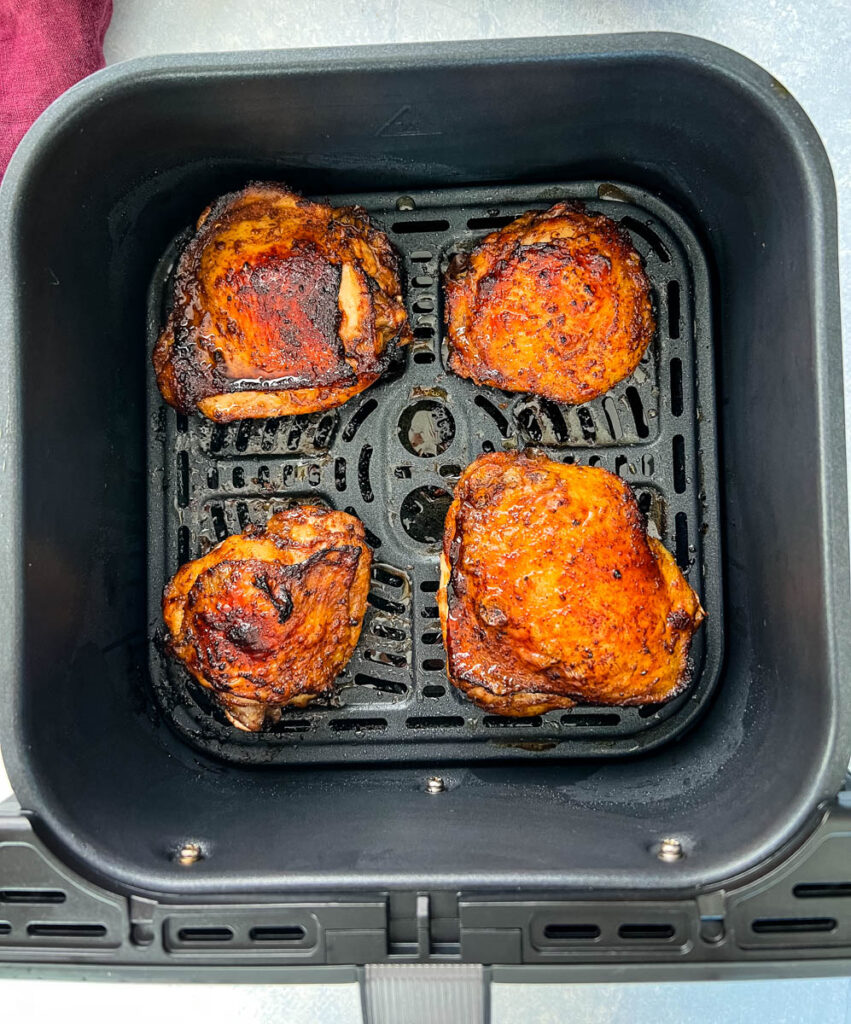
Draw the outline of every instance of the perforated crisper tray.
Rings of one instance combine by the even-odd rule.
[[[320,414],[218,426],[198,416],[183,417],[164,404],[149,373],[150,670],[154,699],[168,723],[194,747],[233,762],[264,764],[614,756],[638,753],[677,735],[693,722],[715,685],[721,660],[723,636],[712,356],[707,270],[700,248],[685,223],[656,197],[630,186],[585,182],[572,184],[469,188],[412,193],[321,196],[335,205],[360,204],[388,233],[401,255],[414,343],[382,381],[340,408]],[[634,708],[579,706],[528,720],[488,715],[461,696],[447,681],[435,599],[440,532],[452,489],[462,468],[482,452],[528,445],[540,447],[557,460],[605,466],[631,483],[650,525],[675,554],[709,615],[692,644],[693,684],[668,704]],[[330,700],[283,712],[280,722],[261,734],[246,734],[230,726],[209,695],[163,654],[160,601],[163,586],[180,565],[251,522],[259,524],[293,500],[323,502],[361,517],[375,551],[369,607],[358,647]],[[601,399],[573,408],[471,384],[447,371],[440,276],[451,254],[530,208],[544,208],[563,198],[574,198],[622,223],[646,262],[659,324],[655,338],[636,372]],[[189,229],[171,244],[157,267],[150,289],[148,339],[152,347],[170,297],[170,273]]]

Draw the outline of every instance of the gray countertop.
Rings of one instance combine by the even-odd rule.
[[[255,49],[659,30],[699,35],[729,46],[763,65],[790,90],[808,113],[824,141],[833,166],[840,207],[840,264],[844,334],[846,410],[851,396],[851,120],[851,6],[847,0],[769,0],[749,3],[737,0],[453,0],[230,0],[114,0],[114,16],[104,44],[108,63],[145,55],[175,52]],[[847,980],[785,983],[729,983],[719,987],[703,983],[657,986],[500,986],[493,999],[493,1021],[640,1021],[652,1019],[746,1021],[760,1014],[778,1024],[851,1022]],[[233,992],[228,985],[209,987],[204,995],[173,992],[171,986],[151,986],[144,996],[130,997],[129,986],[109,986],[115,992],[83,993],[82,987],[55,982],[0,981],[0,1000],[9,1021],[62,1010],[65,1020],[87,1019],[119,1010],[127,1024],[157,1014],[166,1019],[200,1011],[207,1021],[231,1019],[341,1022],[360,1020],[359,1001],[352,986],[301,986],[285,995],[280,989]],[[10,790],[0,762],[0,801]]]

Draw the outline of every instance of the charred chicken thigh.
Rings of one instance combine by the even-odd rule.
[[[328,690],[353,653],[360,634],[369,587],[371,556],[361,521],[349,514],[315,506],[299,506],[274,514],[263,529],[251,527],[225,539],[204,556],[183,565],[164,590],[163,617],[169,632],[168,647],[200,684],[211,690],[234,726],[256,732],[285,705],[303,705]]]
[[[198,411],[217,422],[315,412],[339,405],[375,382],[387,367],[397,346],[410,339],[395,252],[385,234],[372,227],[365,212],[358,208],[337,208],[309,201],[279,185],[257,184],[219,199],[200,216],[195,234],[180,256],[174,283],[174,305],[152,355],[162,397],[182,413]]]

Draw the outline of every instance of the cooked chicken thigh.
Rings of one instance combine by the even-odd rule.
[[[365,212],[358,208],[335,208],[309,201],[277,185],[258,184],[221,198],[200,216],[196,233],[180,256],[174,283],[174,306],[152,354],[156,375],[164,399],[185,414],[196,410],[218,422],[313,412],[339,405],[374,383],[388,366],[396,347],[410,338],[396,256],[386,235],[371,226]]]
[[[528,212],[482,240],[469,255],[458,255],[451,263],[446,278],[446,315],[451,368],[460,375],[504,390],[537,394],[559,403],[582,404],[604,393],[635,370],[655,331],[649,284],[638,255],[625,231],[604,215],[587,213],[576,203],[562,202],[545,211]]]
[[[705,616],[698,599],[666,547],[646,534],[645,523],[629,485],[604,469],[555,463],[542,454],[501,452],[481,456],[462,473],[446,519],[438,602],[451,682],[479,706],[506,716],[529,716],[579,703],[626,705],[664,701],[680,691],[689,681],[688,654],[692,635]]]
[[[163,617],[169,632],[169,649],[202,685],[212,690],[229,719],[242,730],[257,731],[285,705],[303,705],[328,690],[351,656],[359,638],[369,589],[371,556],[361,521],[349,514],[313,506],[298,506],[274,515],[262,530],[250,526],[243,534],[228,537],[202,557],[183,565],[164,590]]]

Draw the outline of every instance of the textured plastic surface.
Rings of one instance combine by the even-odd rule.
[[[366,966],[364,981],[365,1024],[396,1024],[401,1021],[411,1024],[430,1024],[435,1021],[463,1021],[472,1024],[486,1024],[485,996],[486,990],[483,967],[476,965],[423,964],[419,965],[373,964]]]
[[[0,192],[0,332],[0,454],[3,458],[0,569],[7,590],[0,655],[0,740],[12,785],[41,837],[68,862],[117,887],[189,900],[208,894],[348,894],[509,889],[513,892],[684,893],[754,867],[816,821],[819,804],[839,791],[849,748],[849,587],[834,198],[829,166],[813,129],[790,95],[751,63],[717,46],[679,37],[635,36],[156,59],[106,70],[72,90],[36,125],[9,167]],[[210,199],[250,180],[278,178],[312,196],[578,181],[616,181],[658,196],[693,228],[709,265],[715,364],[725,625],[724,664],[713,697],[695,728],[641,756],[589,760],[538,758],[523,750],[510,760],[255,768],[222,764],[179,739],[150,701],[148,591],[149,559],[148,528],[146,291],[160,255]],[[667,864],[652,852],[661,836],[680,837],[685,857]],[[205,856],[188,871],[172,855],[185,841],[199,842]],[[424,790],[431,774],[445,778],[440,796]]]
[[[501,980],[524,980],[510,965],[538,968],[527,980],[594,980],[617,963],[620,976],[649,980],[683,977],[760,976],[847,972],[851,950],[851,882],[848,871],[851,818],[843,796],[822,817],[812,835],[748,877],[729,880],[727,888],[689,897],[677,895],[606,900],[540,893],[495,892],[489,894],[446,891],[377,894],[343,900],[328,896],[237,900],[213,896],[196,903],[120,895],[78,876],[43,846],[22,816],[0,812],[0,975],[27,965],[37,977],[69,967],[80,977],[97,978],[99,970],[129,981],[141,968],[151,980],[167,970],[173,980],[286,980],[297,968],[331,971],[334,965],[367,965],[365,1000],[397,1020],[410,1019],[392,1001],[406,999],[409,985],[430,971],[446,982],[454,970],[467,980],[465,991],[431,989],[432,998],[474,998],[473,971],[458,972],[458,964],[497,964]],[[447,1013],[431,1012],[430,1020],[447,1019]],[[475,1002],[464,1019],[473,1019]]]
[[[650,194],[605,182],[333,197],[334,204],[360,204],[388,234],[402,257],[408,309],[416,341],[384,381],[337,410],[305,416],[217,426],[199,417],[182,417],[164,405],[150,373],[149,396],[149,471],[151,680],[159,707],[179,733],[203,751],[235,761],[260,764],[411,759],[613,756],[637,752],[675,736],[695,719],[717,680],[723,645],[720,548],[708,273],[697,242],[681,218]],[[485,714],[448,684],[435,599],[443,516],[460,471],[479,453],[533,444],[560,460],[605,466],[631,482],[653,533],[663,539],[697,589],[708,616],[692,647],[693,683],[666,705],[626,708],[579,707],[526,720]],[[236,730],[197,683],[163,652],[161,614],[162,587],[180,565],[251,522],[258,526],[291,501],[316,501],[356,513],[368,527],[375,554],[370,604],[359,646],[330,700],[286,712],[274,727],[257,736]],[[446,370],[441,273],[452,253],[530,208],[544,208],[563,198],[581,199],[588,209],[614,217],[630,234],[646,265],[657,310],[657,333],[637,371],[595,402],[572,408],[476,385]],[[149,297],[149,343],[152,348],[172,293],[170,273],[184,239],[182,234],[157,265]]]

